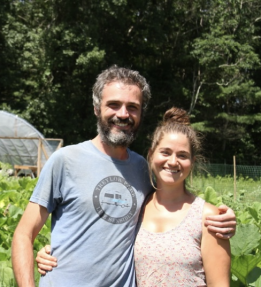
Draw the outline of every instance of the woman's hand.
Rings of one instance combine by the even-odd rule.
[[[50,255],[51,251],[51,246],[49,245],[47,245],[41,249],[37,254],[36,260],[38,267],[38,271],[41,275],[45,275],[47,271],[52,271],[53,267],[56,267],[57,265],[57,259],[54,257]]]

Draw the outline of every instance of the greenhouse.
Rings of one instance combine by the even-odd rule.
[[[29,174],[32,176],[39,176],[41,170],[47,160],[53,152],[61,147],[63,143],[62,139],[45,138],[38,130],[25,120],[16,115],[4,111],[0,111],[0,162],[8,163],[13,166],[16,175],[23,174]]]

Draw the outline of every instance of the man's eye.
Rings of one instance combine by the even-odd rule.
[[[115,103],[110,103],[108,106],[111,108],[117,108],[119,106]]]
[[[128,109],[134,111],[136,111],[138,109],[137,106],[129,106]]]
[[[179,157],[183,159],[184,159],[188,158],[188,156],[184,154],[179,155]]]

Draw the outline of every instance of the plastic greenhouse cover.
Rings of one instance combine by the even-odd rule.
[[[29,123],[25,120],[13,114],[4,111],[0,111],[0,161],[14,165],[36,165],[37,161],[38,153],[38,139],[23,139],[26,138],[40,138],[44,139],[43,135]],[[46,146],[49,156],[53,151],[51,147],[50,147],[48,143],[44,141],[44,145]],[[4,137],[12,137],[11,139],[3,138]]]

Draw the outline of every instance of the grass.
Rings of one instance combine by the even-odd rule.
[[[209,175],[207,176],[196,176],[192,178],[189,182],[193,190],[200,191],[205,191],[206,187],[210,186],[221,196],[225,196],[223,195],[230,196],[234,199],[234,178],[230,176],[222,177],[219,176],[213,177]],[[257,180],[253,180],[252,178],[248,178],[238,177],[236,180],[236,186],[235,193],[236,199],[241,199],[245,203],[251,203],[256,201],[261,202],[261,179]]]

